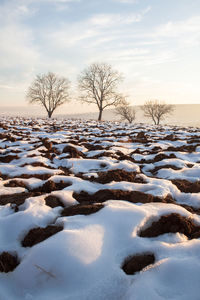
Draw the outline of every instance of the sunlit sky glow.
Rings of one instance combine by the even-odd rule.
[[[152,98],[163,100],[169,103],[200,103],[200,0],[194,0],[4,0],[0,0],[0,106],[25,105],[25,94],[28,87],[36,75],[50,71],[68,77],[72,83],[72,91],[76,91],[76,82],[77,76],[84,67],[93,62],[107,62],[124,74],[124,81],[119,90],[128,95],[131,103],[139,105]],[[72,113],[84,110],[79,104],[72,102],[69,107]]]

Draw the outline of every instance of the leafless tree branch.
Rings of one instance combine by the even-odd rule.
[[[131,124],[135,119],[135,112],[134,108],[130,106],[129,102],[124,98],[121,99],[121,100],[115,108],[115,114],[120,116],[122,121],[127,121]]]
[[[66,78],[57,76],[57,75],[51,72],[49,72],[49,73],[41,75],[37,75],[35,79],[29,88],[27,94],[27,100],[31,103],[38,103],[42,105],[46,110],[48,114],[49,118],[51,117],[56,108],[68,101],[69,101],[69,94],[68,92],[70,84],[69,80]]]
[[[101,120],[103,111],[106,107],[114,105],[121,99],[121,95],[116,92],[117,87],[122,78],[118,71],[112,69],[111,65],[104,63],[94,63],[82,72],[78,79],[79,87],[81,94],[80,99],[81,101],[89,104],[93,103],[97,105],[99,110],[99,115],[98,120]]]
[[[157,100],[148,100],[150,101],[146,101],[146,102],[142,107],[143,113],[144,111],[144,116],[152,119],[155,125],[159,125],[161,120],[163,120],[164,119],[166,115],[171,114],[173,111],[173,106]]]

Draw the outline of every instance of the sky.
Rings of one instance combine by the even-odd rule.
[[[158,99],[172,104],[191,103],[200,104],[200,0],[0,0],[0,106],[22,106],[27,105],[26,92],[37,74],[43,74],[49,71],[68,78],[71,82],[71,103],[65,107],[70,113],[83,112],[96,109],[95,107],[88,108],[78,102],[77,77],[83,69],[94,62],[106,62],[123,74],[124,80],[118,90],[126,95],[132,105],[140,105],[151,99]]]

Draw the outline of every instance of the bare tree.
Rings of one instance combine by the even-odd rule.
[[[162,101],[154,100],[148,100],[150,101],[146,101],[145,103],[142,107],[143,113],[144,111],[144,116],[152,119],[155,125],[159,125],[161,120],[163,120],[164,119],[166,115],[171,114],[173,111],[173,106]]]
[[[78,79],[80,89],[82,93],[79,99],[83,102],[90,104],[95,103],[98,107],[99,113],[98,120],[101,120],[103,110],[107,107],[114,105],[120,101],[122,96],[118,93],[116,91],[118,85],[122,79],[122,77],[118,71],[112,69],[111,65],[104,63],[93,63],[87,68],[82,72]]]
[[[29,88],[27,94],[27,100],[31,103],[38,103],[42,105],[46,110],[48,114],[48,116],[50,119],[52,115],[56,108],[60,106],[66,102],[69,101],[69,96],[68,92],[70,84],[69,80],[66,78],[57,76],[57,75],[51,72],[49,72],[49,73],[41,75],[37,75],[35,79]]]
[[[131,107],[129,102],[124,98],[123,98],[117,106],[116,104],[115,113],[115,114],[120,116],[122,121],[127,121],[131,124],[135,119],[135,111],[133,107]]]

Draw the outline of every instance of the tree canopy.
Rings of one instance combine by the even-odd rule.
[[[29,88],[27,94],[27,100],[31,103],[38,103],[43,106],[46,110],[49,118],[51,117],[56,108],[62,105],[66,102],[69,101],[69,91],[70,83],[68,79],[64,77],[61,77],[51,72],[49,72],[49,73],[41,75],[37,75],[35,79]]]
[[[111,65],[104,63],[92,63],[89,67],[82,71],[82,72],[78,78],[79,86],[81,92],[80,101],[90,104],[96,104],[98,108],[99,112],[98,120],[101,120],[103,110],[108,107],[114,105],[120,101],[122,97],[117,91],[117,87],[122,80],[121,74],[117,71],[112,69]]]

